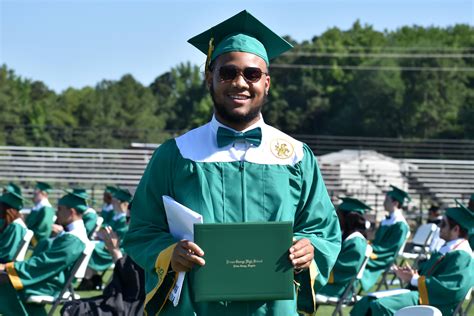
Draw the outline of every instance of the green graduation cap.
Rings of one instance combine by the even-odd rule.
[[[117,190],[117,188],[113,186],[106,186],[105,191],[106,192],[112,194]]]
[[[22,209],[24,204],[22,203],[27,200],[22,196],[21,191],[21,190],[18,186],[11,183],[5,187],[5,190],[1,197],[0,198],[0,202],[2,202],[17,210],[21,210]]]
[[[76,209],[78,212],[83,213],[88,209],[88,206],[87,201],[88,197],[86,197],[87,193],[83,194],[84,193],[75,193],[74,191],[70,191],[64,190],[67,194],[62,197],[58,200],[58,205],[62,205],[67,207]]]
[[[4,186],[4,191],[7,192],[14,192],[19,195],[21,196],[22,195],[21,188],[17,185],[11,182],[5,187]]]
[[[52,187],[48,183],[42,182],[37,182],[36,186],[34,187],[37,189],[44,192],[49,193],[51,191]]]
[[[455,200],[455,201],[457,205],[456,207],[446,209],[446,211],[445,215],[455,221],[463,228],[470,232],[474,226],[474,211],[472,211],[465,206],[457,200]]]
[[[73,188],[72,194],[73,193],[82,197],[87,200],[88,198],[89,200],[89,196],[86,190],[87,189],[81,188]]]
[[[347,212],[356,212],[361,214],[365,214],[365,210],[371,210],[372,208],[367,205],[363,202],[357,199],[348,197],[341,197],[339,198],[343,201],[338,207],[339,210]]]
[[[122,202],[128,202],[130,203],[132,199],[132,196],[128,189],[116,188],[116,190],[113,194],[113,197],[117,199]]]
[[[292,45],[272,31],[266,26],[247,11],[244,10],[239,13],[224,21],[214,26],[208,30],[188,40],[188,42],[197,48],[207,56],[206,67],[207,71],[209,64],[219,56],[225,53],[232,52],[246,52],[254,54],[264,59],[267,65],[269,65],[269,60],[278,56],[293,47]]]
[[[474,201],[474,194],[471,194],[470,199],[472,201]]]
[[[387,195],[391,197],[402,205],[404,204],[405,199],[409,201],[411,201],[411,198],[408,193],[404,191],[393,185],[391,185],[389,186],[393,189],[391,191],[387,192]]]

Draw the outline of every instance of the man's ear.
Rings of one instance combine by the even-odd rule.
[[[270,75],[266,75],[265,82],[265,94],[268,95],[269,93],[269,91],[271,83],[271,79]]]

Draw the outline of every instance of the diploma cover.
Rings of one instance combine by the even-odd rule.
[[[196,302],[212,301],[280,300],[294,299],[294,276],[293,267],[289,259],[289,249],[292,244],[293,233],[292,222],[260,222],[258,223],[236,223],[194,224],[194,239],[204,252],[205,265],[203,267],[197,266],[191,275],[195,298]]]

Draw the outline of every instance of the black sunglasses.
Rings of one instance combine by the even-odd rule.
[[[231,81],[235,79],[238,75],[242,74],[244,79],[248,82],[254,83],[258,82],[261,78],[263,74],[268,75],[268,73],[264,72],[258,67],[247,67],[242,70],[236,67],[231,65],[226,65],[228,66],[223,66],[219,68],[219,77],[221,81]]]

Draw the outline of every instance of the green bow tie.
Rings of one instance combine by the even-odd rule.
[[[258,147],[260,145],[262,134],[260,126],[256,128],[243,133],[241,132],[234,132],[226,128],[219,127],[217,133],[217,143],[218,147],[223,147],[233,143],[238,140],[242,140],[252,144]]]

